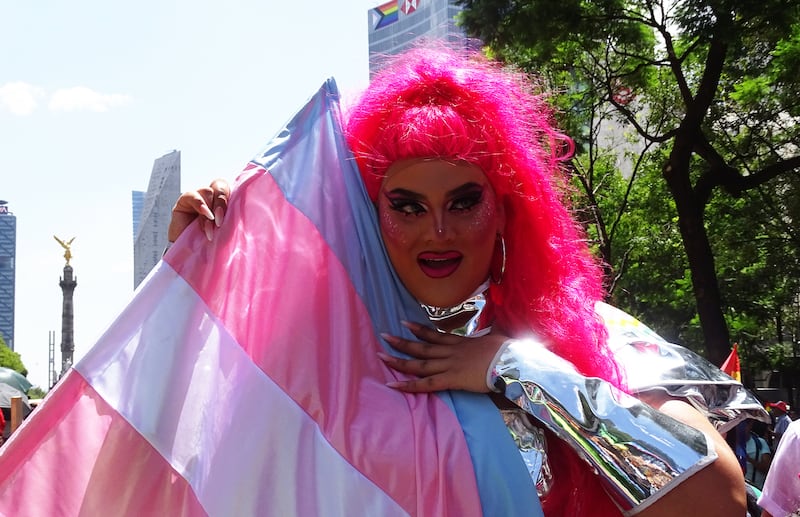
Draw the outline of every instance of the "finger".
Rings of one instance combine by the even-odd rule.
[[[201,219],[200,224],[202,230],[205,236],[209,242],[213,242],[214,231],[216,227],[214,221],[209,220],[205,219]]]
[[[183,193],[178,199],[173,209],[173,213],[188,214],[193,216],[200,215],[204,216],[206,219],[213,220],[214,216],[209,207],[209,204],[212,200],[213,193],[211,189],[207,187],[195,191]]]
[[[399,358],[383,353],[377,354],[385,364],[394,370],[420,377],[426,377],[438,374],[447,371],[449,362],[441,359],[409,359]]]
[[[181,195],[176,202],[172,210],[172,215],[168,229],[168,241],[175,242],[180,235],[198,216],[200,212],[199,206],[205,203],[198,192],[188,192]]]
[[[393,388],[406,393],[426,393],[456,388],[456,386],[450,386],[445,375],[436,375],[417,379],[413,379],[402,381],[391,381],[386,383],[387,387]]]
[[[416,337],[425,342],[449,345],[455,345],[460,343],[464,338],[455,334],[445,333],[431,327],[428,327],[417,323],[403,320],[401,324],[410,330]]]
[[[230,193],[230,187],[226,180],[222,179],[216,179],[209,185],[212,192],[211,198],[209,205],[214,216],[214,220],[217,227],[221,226],[226,212]]]
[[[451,347],[431,343],[414,341],[405,339],[385,333],[381,333],[381,337],[394,348],[399,351],[416,358],[432,359],[449,357],[452,353]]]

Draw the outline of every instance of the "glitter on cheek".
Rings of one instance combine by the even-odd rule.
[[[494,240],[494,225],[496,221],[496,209],[494,200],[489,200],[481,202],[471,214],[471,216],[466,223],[466,230],[473,236],[478,239],[484,238],[488,232]]]
[[[411,241],[409,233],[399,223],[398,219],[404,216],[384,206],[379,207],[380,224],[384,239],[391,241],[392,244],[398,246],[408,246]]]

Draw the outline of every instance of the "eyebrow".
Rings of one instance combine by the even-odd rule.
[[[484,187],[476,182],[469,182],[447,192],[445,197],[455,197],[476,191],[483,191]],[[401,196],[415,200],[423,200],[424,196],[414,191],[402,188],[396,188],[386,193],[386,195]]]

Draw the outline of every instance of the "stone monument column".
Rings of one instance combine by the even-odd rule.
[[[74,342],[73,338],[74,334],[74,316],[73,295],[77,282],[73,275],[73,269],[69,262],[72,257],[70,246],[75,237],[66,242],[55,236],[54,237],[65,250],[64,257],[66,261],[63,271],[63,276],[60,280],[59,284],[62,290],[63,295],[62,312],[62,339],[61,344],[62,366],[61,372],[59,378],[64,375],[73,363]]]

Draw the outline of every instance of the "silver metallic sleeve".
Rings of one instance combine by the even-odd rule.
[[[682,481],[717,458],[712,442],[704,433],[671,418],[598,378],[588,378],[579,374],[571,363],[557,356],[533,339],[508,341],[491,372],[491,383],[512,402],[567,443],[598,472],[608,493],[626,514],[633,515],[647,507]]]
[[[671,397],[685,400],[707,417],[720,433],[730,430],[743,420],[749,418],[771,423],[770,418],[759,400],[738,381],[729,376],[705,359],[687,348],[669,342],[630,315],[610,305],[598,303],[595,310],[603,318],[609,333],[609,347],[613,352],[615,360],[625,373],[628,390],[633,393],[661,392]]]

